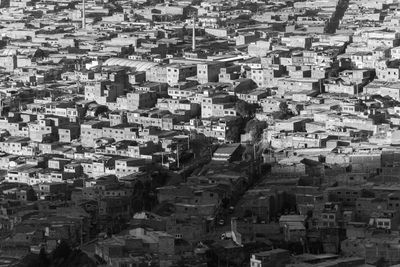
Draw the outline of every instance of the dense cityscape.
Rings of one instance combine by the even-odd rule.
[[[125,267],[371,267],[400,266],[400,0],[27,0],[0,0],[0,266],[43,267],[83,267],[102,266]]]

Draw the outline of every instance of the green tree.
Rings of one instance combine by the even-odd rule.
[[[53,259],[58,259],[62,260],[67,258],[70,254],[72,250],[71,249],[67,242],[65,240],[61,240],[60,244],[56,247],[52,254]]]
[[[248,121],[245,127],[245,131],[246,133],[250,133],[252,140],[253,141],[257,141],[261,139],[263,131],[268,126],[266,122],[267,121],[260,121],[256,119],[253,119]]]
[[[49,260],[46,253],[45,249],[42,247],[39,254],[39,267],[44,266],[48,266],[49,264]]]
[[[282,113],[288,113],[288,104],[286,102],[282,102],[279,104],[279,108]]]
[[[246,102],[242,100],[238,100],[236,103],[235,107],[236,111],[240,116],[245,117],[252,117],[256,113],[258,106],[257,104],[251,104]]]

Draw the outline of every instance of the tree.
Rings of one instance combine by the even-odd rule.
[[[242,100],[238,100],[236,103],[235,107],[236,111],[240,116],[245,117],[250,117],[254,116],[255,112],[257,111],[258,105],[256,104],[251,104],[246,102]]]
[[[266,122],[267,121],[260,121],[256,119],[251,119],[253,120],[248,121],[245,127],[245,132],[250,134],[253,142],[255,142],[261,139],[263,131],[268,126]]]
[[[52,254],[52,256],[54,260],[58,259],[62,260],[67,258],[70,254],[72,250],[71,249],[67,242],[65,240],[61,240],[61,241],[57,247],[55,249]]]
[[[38,255],[39,261],[38,266],[48,266],[50,261],[49,260],[46,253],[45,249],[42,247],[40,251],[39,256]]]
[[[282,102],[279,104],[279,108],[282,113],[288,113],[288,106],[286,102]]]
[[[108,107],[103,105],[101,105],[97,107],[95,112],[94,116],[97,116],[103,113],[106,113],[108,111]]]
[[[241,122],[241,125],[234,125],[230,127],[230,131],[227,132],[226,137],[225,137],[228,142],[238,142],[240,139],[240,135],[241,131],[243,128],[243,122]]]
[[[301,105],[296,105],[295,108],[297,114],[301,114],[299,113],[305,108]]]
[[[281,102],[279,105],[279,111],[276,111],[272,113],[272,116],[274,119],[285,120],[293,116],[294,115],[290,110],[287,103],[285,102]]]
[[[253,216],[253,212],[250,210],[246,209],[244,212],[243,216],[244,218],[248,218]]]
[[[223,198],[222,201],[222,207],[225,209],[227,209],[230,203],[230,199],[228,198]]]

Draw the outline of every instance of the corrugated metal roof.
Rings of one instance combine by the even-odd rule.
[[[127,59],[119,58],[110,58],[104,62],[104,65],[109,66],[122,66],[134,68],[138,71],[145,71],[157,65],[158,65],[158,63],[146,61],[139,61]]]

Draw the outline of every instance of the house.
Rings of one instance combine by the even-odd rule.
[[[305,217],[301,215],[282,215],[279,219],[279,224],[281,228],[282,230],[283,228],[284,237],[285,241],[290,242],[303,242],[300,240],[304,240],[306,235],[306,229],[304,225],[305,219]]]
[[[283,267],[290,262],[290,255],[289,251],[282,249],[275,249],[268,251],[264,251],[252,254],[250,260],[250,266],[255,267]]]
[[[239,144],[227,144],[217,148],[217,149],[213,154],[213,155],[212,159],[215,161],[225,161],[229,162],[234,161],[239,159],[241,155],[241,145]]]

